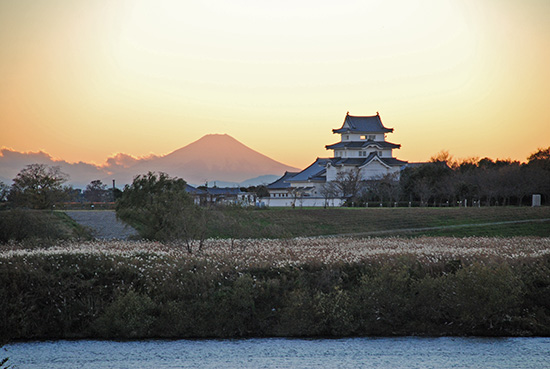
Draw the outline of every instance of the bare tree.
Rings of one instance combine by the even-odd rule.
[[[450,168],[456,168],[458,164],[454,159],[452,155],[446,150],[441,150],[440,152],[430,158],[430,162],[437,163],[443,163],[447,164]]]
[[[419,196],[420,200],[421,206],[426,206],[433,192],[432,187],[429,182],[430,181],[426,178],[419,178],[414,181],[413,185],[413,189],[417,196]]]
[[[342,170],[338,172],[336,179],[334,182],[337,188],[344,198],[352,202],[356,201],[359,196],[362,189],[363,189],[364,185],[361,181],[361,176],[359,168],[355,168],[348,170]]]
[[[326,182],[321,185],[320,192],[324,199],[324,207],[327,208],[329,204],[329,199],[333,199],[334,198],[339,197],[340,193],[339,193],[337,185],[333,182]]]
[[[380,185],[380,190],[383,198],[387,198],[391,204],[400,198],[400,188],[398,178],[398,173],[389,173],[384,175],[379,179]]]
[[[531,166],[535,166],[545,170],[550,171],[550,147],[549,147],[545,149],[540,148],[534,153],[529,156],[528,159],[528,164]]]

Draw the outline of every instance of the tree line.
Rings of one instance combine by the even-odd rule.
[[[443,151],[432,157],[429,162],[409,165],[401,171],[398,181],[395,174],[386,175],[375,180],[362,181],[358,172],[353,171],[342,173],[334,183],[326,185],[322,192],[327,198],[337,193],[346,197],[348,206],[388,205],[393,206],[465,206],[530,205],[532,194],[540,194],[543,204],[550,204],[550,147],[537,151],[528,157],[528,161],[524,163],[508,159],[499,160],[471,158],[455,161],[447,151]]]
[[[94,180],[83,190],[74,188],[66,184],[69,178],[67,174],[61,171],[60,167],[56,166],[50,166],[43,164],[30,164],[20,171],[13,180],[11,187],[0,181],[0,203],[3,207],[37,209],[52,209],[57,204],[65,202],[113,202],[120,196],[121,191],[115,188],[109,188],[100,180]]]

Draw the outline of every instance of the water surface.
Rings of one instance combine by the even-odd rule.
[[[156,340],[123,342],[111,341],[55,341],[16,343],[7,346],[7,354],[10,358],[9,363],[21,369],[67,369],[80,368],[101,369],[168,368],[387,368],[550,368],[550,338],[429,338],[403,337],[399,338],[303,339],[291,339],[279,338],[232,340]]]

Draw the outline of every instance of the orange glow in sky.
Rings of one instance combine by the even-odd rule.
[[[482,157],[524,160],[538,148],[550,145],[550,0],[424,0],[354,1],[272,0],[195,1],[173,0],[145,1],[4,0],[0,6],[0,146],[20,151],[45,151],[57,158],[101,164],[111,155],[121,152],[135,156],[164,155],[210,133],[227,133],[252,148],[286,164],[303,168],[317,157],[331,156],[323,147],[339,140],[330,130],[339,127],[348,111],[353,115],[373,115],[379,112],[385,125],[396,130],[387,139],[403,146],[393,154],[404,161],[425,161],[441,150],[448,150],[455,158]]]

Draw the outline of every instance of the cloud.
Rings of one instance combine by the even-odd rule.
[[[20,152],[7,148],[2,148],[0,151],[0,181],[9,185],[19,172],[28,165],[37,163],[52,166],[59,166],[63,172],[69,175],[68,184],[75,186],[73,187],[83,188],[93,180],[100,179],[102,180],[108,178],[109,173],[106,169],[95,165],[82,162],[72,163],[62,160],[56,160],[50,155],[42,151],[36,152]]]
[[[119,169],[128,168],[136,164],[139,160],[139,159],[127,154],[120,153],[108,158],[105,163],[102,167],[106,169],[110,172]]]
[[[126,154],[122,153],[118,153],[113,156],[108,158],[105,162],[101,167],[105,169],[111,173],[121,170],[130,168],[139,163],[146,162],[160,157],[153,154],[143,157],[136,157]]]

